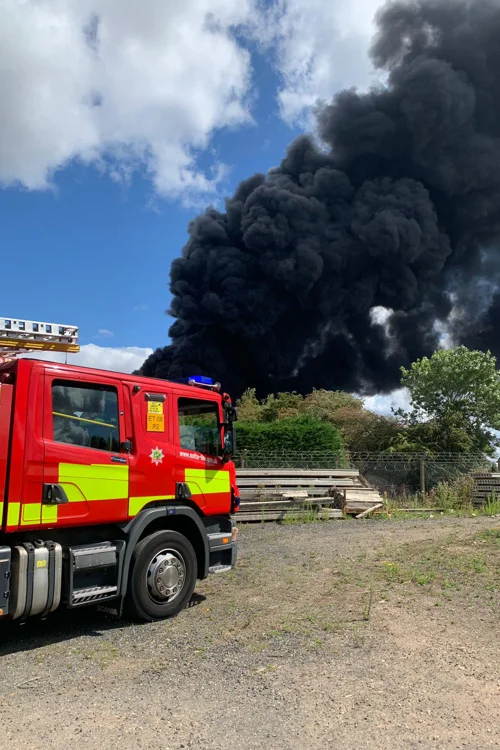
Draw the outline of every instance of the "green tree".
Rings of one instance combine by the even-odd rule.
[[[258,422],[262,421],[262,403],[257,398],[255,388],[248,388],[243,394],[236,404],[238,409],[238,417],[239,421],[247,423],[254,422]]]
[[[401,425],[396,419],[380,416],[364,408],[362,399],[346,392],[318,389],[302,398],[301,394],[284,392],[268,395],[263,401],[257,398],[255,389],[247,389],[237,403],[240,422],[245,424],[258,423],[272,423],[284,420],[307,418],[327,423],[336,427],[341,432],[346,446],[352,451],[384,451],[401,430]]]
[[[407,412],[400,410],[396,413],[406,424],[406,430],[393,441],[393,449],[402,449],[405,444],[412,450],[420,450],[466,452],[475,451],[491,453],[494,446],[500,444],[492,431],[500,429],[500,375],[496,368],[496,359],[488,352],[473,351],[462,346],[452,349],[435,352],[430,358],[426,357],[413,363],[409,369],[402,368],[402,385],[408,389],[411,401],[411,409]]]
[[[340,411],[350,410],[351,414],[360,414],[363,410],[363,403],[361,399],[351,394],[340,391],[331,391],[322,389],[316,390],[306,396],[300,406],[300,410],[304,413],[318,419],[335,423],[337,422],[336,417]]]

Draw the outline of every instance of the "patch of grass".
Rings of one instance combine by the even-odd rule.
[[[479,534],[477,537],[493,544],[497,543],[496,544],[500,546],[500,529],[490,529],[492,530],[487,530]]]
[[[453,536],[437,541],[402,545],[392,551],[390,560],[383,560],[374,568],[374,574],[390,587],[412,584],[421,587],[439,586],[443,593],[443,598],[450,599],[450,591],[468,590],[479,596],[485,596],[491,585],[496,592],[500,586],[500,579],[498,573],[498,546],[500,546],[500,530],[489,530],[464,540]]]
[[[466,557],[461,561],[463,566],[468,570],[474,573],[485,573],[487,570],[487,566],[484,560],[480,558],[472,557]]]
[[[500,497],[499,497],[494,493],[488,496],[486,503],[479,510],[485,515],[489,516],[493,516],[500,515]]]
[[[281,521],[282,525],[293,525],[318,522],[319,519],[317,510],[304,506],[302,511],[288,511]]]
[[[322,630],[325,632],[338,632],[344,629],[345,625],[343,623],[337,622],[324,622],[322,625]]]
[[[381,569],[382,573],[385,578],[389,583],[402,582],[401,573],[398,563],[384,560],[381,564]]]
[[[425,571],[420,572],[415,572],[412,577],[412,581],[416,583],[421,586],[430,585],[435,579],[436,573],[432,571]]]

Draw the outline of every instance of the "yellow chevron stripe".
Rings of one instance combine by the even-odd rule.
[[[56,524],[58,520],[58,505],[42,505],[42,524]]]
[[[59,467],[59,475],[58,482],[63,488],[67,495],[70,502],[78,502],[98,500],[127,499],[129,488],[129,467],[121,465],[96,464],[92,465],[69,464],[61,463]]]
[[[174,499],[176,497],[173,495],[167,495],[163,496],[153,496],[135,497],[131,497],[129,500],[128,516],[132,517],[138,514],[148,503]]]
[[[7,522],[7,527],[19,526],[20,508],[20,502],[12,502],[8,501]]]
[[[21,525],[31,525],[40,524],[41,520],[41,503],[23,503],[22,508]]]
[[[230,492],[230,481],[229,472],[224,470],[185,469],[185,480],[193,494],[210,494]]]

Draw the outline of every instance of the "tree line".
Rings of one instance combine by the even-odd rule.
[[[432,356],[419,359],[407,369],[401,367],[401,385],[408,390],[409,408],[396,410],[391,416],[381,416],[366,409],[361,398],[342,391],[316,390],[306,396],[293,392],[271,394],[262,400],[258,398],[255,389],[248,389],[238,401],[239,420],[237,424],[238,449],[274,453],[278,451],[328,451],[424,452],[430,455],[444,452],[493,454],[500,443],[495,431],[500,430],[500,375],[496,367],[496,359],[488,352],[473,351],[462,346],[451,349],[436,351]]]

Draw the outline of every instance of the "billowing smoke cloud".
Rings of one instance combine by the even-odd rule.
[[[500,17],[499,0],[420,0],[388,4],[380,13],[372,53],[373,64],[387,75],[386,85],[363,95],[351,90],[340,92],[330,105],[317,109],[320,145],[303,136],[292,143],[280,166],[265,176],[258,174],[241,183],[222,214],[212,207],[190,224],[190,239],[171,268],[172,314],[176,319],[170,330],[172,344],[155,352],[142,367],[145,374],[173,378],[201,372],[215,376],[236,393],[255,385],[262,393],[280,389],[338,388],[366,392],[391,390],[399,381],[399,367],[438,347],[439,328],[448,327],[454,340],[499,350],[500,296],[495,293],[500,267]],[[379,305],[393,312],[384,326],[369,312]]]

